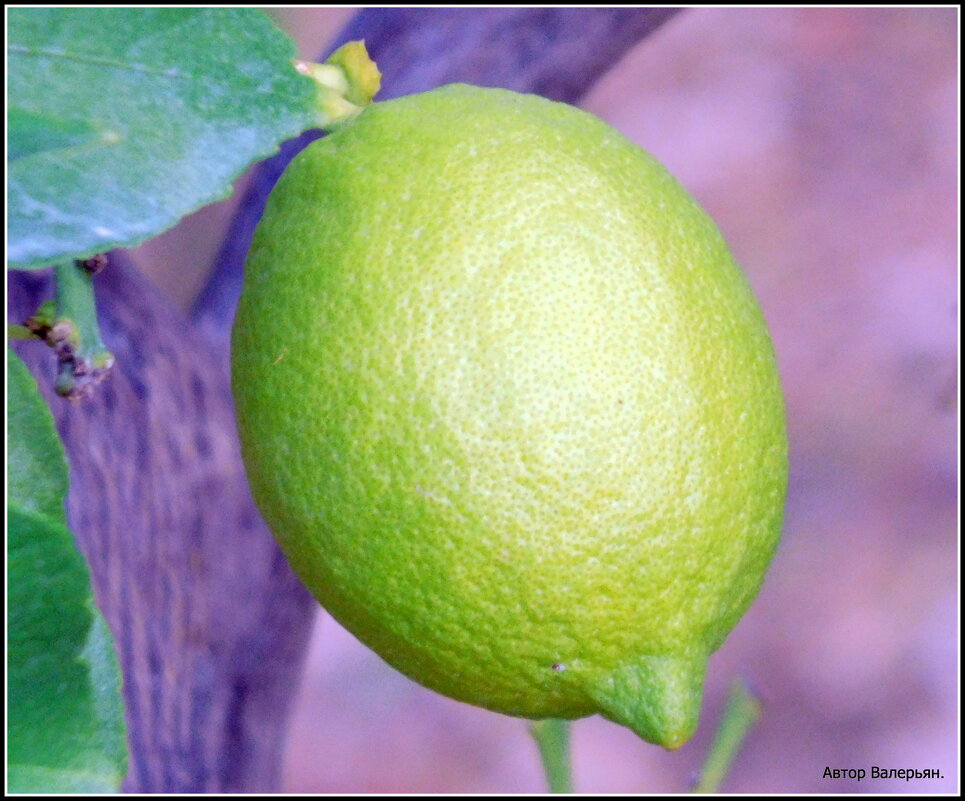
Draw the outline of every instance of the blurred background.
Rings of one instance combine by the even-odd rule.
[[[575,789],[592,793],[686,791],[706,754],[733,678],[743,675],[764,701],[764,711],[722,789],[729,792],[954,792],[958,789],[959,705],[957,440],[958,384],[958,12],[955,8],[781,9],[687,9],[634,49],[597,84],[582,104],[660,159],[715,218],[757,293],[773,335],[786,396],[791,447],[791,477],[783,541],[759,599],[710,664],[701,726],[693,742],[673,754],[643,743],[630,732],[594,716],[572,726]],[[284,790],[291,792],[542,792],[546,785],[524,722],[441,698],[398,675],[320,612],[287,745]],[[208,207],[134,252],[138,264],[175,304],[187,309],[214,260],[237,200]],[[273,18],[294,37],[304,58],[321,57],[353,9],[270,9]],[[823,778],[824,769],[876,767],[938,769],[943,779],[837,781]]]

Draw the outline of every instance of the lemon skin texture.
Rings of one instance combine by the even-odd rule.
[[[670,749],[684,743],[696,728],[706,664],[755,597],[778,542],[787,477],[785,421],[773,351],[760,310],[713,222],[662,166],[603,122],[573,107],[507,91],[453,84],[427,93],[371,105],[352,123],[308,147],[291,163],[271,195],[252,245],[233,334],[232,379],[244,457],[254,497],[295,571],[334,617],[400,672],[448,696],[513,716],[573,718],[599,713]]]

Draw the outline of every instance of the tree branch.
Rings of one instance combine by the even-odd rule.
[[[250,499],[242,467],[225,371],[214,352],[196,336],[190,323],[159,299],[151,287],[116,254],[97,281],[98,313],[104,338],[117,357],[116,367],[89,400],[71,405],[53,394],[55,359],[40,341],[15,342],[15,348],[35,375],[56,420],[72,468],[67,518],[91,567],[96,598],[114,634],[122,670],[131,757],[125,790],[141,792],[263,791],[277,786],[287,710],[293,698],[316,605],[286,564]],[[25,319],[52,290],[49,274],[11,272],[12,318]]]

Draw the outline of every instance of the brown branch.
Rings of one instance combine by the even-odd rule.
[[[294,696],[315,605],[285,563],[250,499],[239,455],[224,364],[194,332],[191,324],[157,297],[149,285],[115,254],[109,267],[94,279],[104,340],[117,356],[117,367],[89,400],[71,405],[52,393],[56,363],[41,342],[16,342],[16,349],[35,375],[54,415],[72,467],[67,517],[92,570],[96,597],[115,637],[124,678],[130,761],[125,789],[144,792],[262,791],[277,787],[286,711]],[[51,290],[47,275],[11,273],[12,319],[23,319]]]

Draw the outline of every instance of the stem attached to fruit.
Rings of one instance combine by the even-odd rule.
[[[331,130],[355,118],[380,89],[381,75],[374,61],[369,57],[363,41],[354,41],[346,44],[334,52],[324,64],[320,64],[298,60],[294,62],[296,69],[314,80],[317,89],[316,106],[316,123],[325,130]]]
[[[103,344],[97,321],[91,275],[103,265],[103,258],[95,258],[55,266],[56,300],[45,302],[25,324],[25,328],[51,346],[58,356],[59,366],[55,389],[58,394],[70,400],[84,398],[107,374],[114,362],[114,356]]]
[[[569,721],[555,719],[547,719],[531,722],[530,731],[538,746],[551,793],[572,793],[572,784],[569,751]]]
[[[743,680],[737,680],[732,687],[723,718],[714,742],[704,764],[698,781],[694,788],[694,793],[716,793],[732,764],[750,727],[759,720],[761,713],[761,703],[749,690]]]

